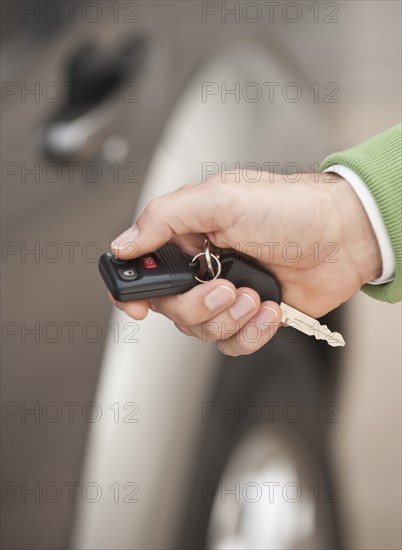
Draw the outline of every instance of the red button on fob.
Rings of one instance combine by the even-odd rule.
[[[140,258],[140,260],[143,266],[147,269],[152,269],[157,268],[157,265],[153,257],[149,255],[148,256],[144,256]]]

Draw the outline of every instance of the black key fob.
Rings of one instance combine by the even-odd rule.
[[[160,296],[186,292],[198,284],[194,277],[199,269],[199,263],[194,261],[177,246],[173,244],[167,244],[156,251],[133,260],[124,261],[116,259],[110,252],[103,254],[99,261],[99,269],[103,279],[112,295],[116,300],[121,302],[145,299]]]
[[[183,252],[176,244],[166,244],[156,251],[133,260],[123,261],[116,259],[110,252],[102,255],[99,261],[99,270],[109,290],[114,298],[121,302],[145,299],[161,296],[183,293],[189,290],[201,282],[213,279],[207,272],[200,277],[200,262]],[[220,252],[219,259],[221,270],[220,276],[230,281],[237,287],[248,287],[254,289],[259,295],[262,301],[270,300],[281,303],[281,289],[279,283],[273,275],[266,271],[251,259],[232,250],[225,250]]]

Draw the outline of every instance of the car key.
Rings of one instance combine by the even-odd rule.
[[[183,252],[179,247],[173,244],[166,244],[156,251],[132,260],[118,260],[109,252],[102,255],[99,261],[99,270],[110,292],[115,299],[122,302],[175,294],[186,292],[198,284],[220,277],[227,279],[237,287],[245,286],[253,289],[259,294],[261,301],[272,300],[279,304],[283,312],[282,323],[293,327],[307,335],[324,340],[331,346],[345,346],[345,341],[339,333],[330,331],[328,327],[281,301],[281,287],[276,278],[248,257],[231,250],[220,250],[216,248],[211,253],[210,244],[206,239],[204,243],[204,251],[192,257]],[[200,257],[204,258],[207,269],[200,277],[201,266]]]
[[[280,306],[282,310],[282,324],[290,326],[309,336],[313,336],[318,340],[326,340],[328,344],[334,347],[345,346],[345,342],[341,334],[337,332],[332,332],[327,325],[322,325],[315,319],[286,304],[281,301],[281,292],[279,283],[273,275],[264,270],[250,259],[248,259],[243,255],[233,252],[223,252],[220,260],[222,265],[222,271],[221,276],[230,281],[238,288],[243,286],[255,289],[260,296],[261,301],[271,300],[277,302]],[[210,253],[204,243],[204,253],[207,258]]]

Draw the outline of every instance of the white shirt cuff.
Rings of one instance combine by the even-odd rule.
[[[325,172],[334,172],[346,180],[352,187],[361,201],[369,219],[378,242],[382,259],[382,273],[380,277],[370,282],[369,284],[377,285],[386,283],[392,281],[395,277],[396,264],[394,255],[389,236],[378,207],[370,191],[362,179],[352,170],[348,167],[341,165],[334,165],[325,170]]]

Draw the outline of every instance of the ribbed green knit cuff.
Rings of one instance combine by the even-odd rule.
[[[365,183],[376,201],[388,232],[396,261],[396,272],[395,279],[391,282],[379,285],[363,285],[362,290],[369,295],[380,300],[394,303],[402,300],[402,161],[402,149],[401,124],[398,125],[346,151],[330,155],[321,163],[320,172],[333,165],[338,164],[346,166],[353,170]]]

